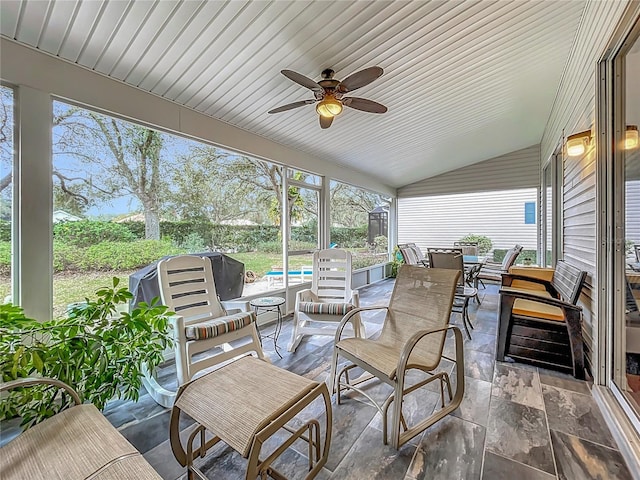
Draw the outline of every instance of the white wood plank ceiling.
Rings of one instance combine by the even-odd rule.
[[[376,176],[392,187],[401,186],[440,173],[539,143],[585,6],[583,0],[507,1],[281,1],[204,1],[136,0],[86,1],[2,0],[0,4],[0,33],[6,37],[148,91],[277,142]],[[338,79],[375,64],[383,67],[385,75],[353,94],[385,104],[390,111],[380,116],[347,108],[326,131],[320,129],[313,105],[270,116],[267,111],[282,104],[313,98],[312,92],[280,75],[281,69],[291,69],[318,81],[323,68],[333,68]]]

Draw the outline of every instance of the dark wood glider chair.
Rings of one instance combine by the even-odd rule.
[[[563,261],[559,261],[553,271],[546,269],[529,269],[534,276],[512,273],[503,274],[500,295],[499,331],[496,356],[496,360],[503,361],[506,355],[517,361],[521,361],[543,367],[572,373],[576,379],[585,379],[582,328],[582,308],[576,305],[587,273]],[[547,279],[542,274],[547,273]]]

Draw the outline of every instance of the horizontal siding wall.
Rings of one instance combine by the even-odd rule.
[[[539,144],[529,147],[429,178],[408,185],[398,189],[398,197],[420,197],[428,195],[479,192],[499,190],[511,190],[520,188],[537,187],[539,183],[540,159],[540,149]],[[416,172],[418,177],[420,172]]]
[[[625,224],[626,229],[625,236],[626,240],[634,242],[636,244],[640,245],[640,180],[626,182],[626,190],[625,213],[626,217]]]
[[[424,252],[429,247],[452,246],[454,242],[469,234],[485,235],[492,240],[494,248],[508,249],[517,243],[523,245],[525,249],[536,250],[537,224],[524,224],[524,202],[537,202],[537,192],[535,188],[523,189],[493,192],[482,192],[470,194],[436,195],[398,199],[398,243],[415,242]]]
[[[548,159],[563,137],[592,128],[595,120],[595,105],[597,63],[604,53],[607,44],[629,1],[592,1],[587,4],[549,119],[541,143],[541,158]],[[584,337],[587,350],[588,362],[592,364],[591,352],[598,341],[595,328],[597,307],[595,295],[596,263],[596,176],[595,149],[591,148],[583,157],[563,159],[563,223],[562,227],[563,243],[562,259],[588,272],[586,283],[579,302],[583,307],[584,323]]]

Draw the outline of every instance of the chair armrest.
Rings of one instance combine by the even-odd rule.
[[[316,296],[311,289],[304,289],[299,291],[296,294],[296,306],[301,302],[317,302],[318,300],[317,294]]]
[[[440,332],[451,330],[454,332],[456,348],[456,365],[457,375],[464,376],[464,352],[462,336],[460,329],[454,325],[448,325],[445,327],[417,331],[404,345],[396,369],[396,373],[405,371],[412,352],[416,345],[424,338],[429,335]],[[460,396],[464,393],[462,392]]]
[[[555,298],[559,297],[558,293],[551,283],[551,282],[540,278],[510,273],[502,273],[502,283],[503,287],[508,287],[512,286],[514,280],[524,281],[544,286],[546,291]]]
[[[221,305],[227,312],[229,314],[237,313],[245,311],[250,311],[250,305],[248,301],[240,300],[228,300],[226,301],[220,301]]]
[[[335,336],[335,345],[340,341],[342,333],[346,325],[352,318],[356,314],[364,311],[381,310],[388,310],[389,306],[371,305],[373,306],[362,307],[356,308],[346,313],[338,325]]]
[[[354,305],[355,307],[359,307],[360,306],[359,297],[359,291],[357,290],[352,290],[351,292],[350,303]]]
[[[21,378],[7,382],[0,383],[0,392],[7,391],[17,388],[26,387],[44,384],[54,386],[64,390],[72,397],[76,405],[80,405],[82,403],[78,394],[72,387],[61,381],[53,378],[43,377],[38,378],[34,377],[28,377],[24,378]]]
[[[503,287],[498,291],[501,295],[533,301],[557,307],[566,310],[582,311],[582,307],[570,303],[560,299],[541,296],[534,293],[530,293],[522,290]]]

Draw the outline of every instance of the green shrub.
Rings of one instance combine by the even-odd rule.
[[[11,245],[10,241],[0,241],[0,275],[9,275],[11,268]]]
[[[207,246],[202,238],[197,232],[191,232],[178,247],[182,249],[188,253],[197,253],[206,251]]]
[[[143,267],[158,260],[163,256],[187,253],[182,249],[175,246],[170,242],[151,240],[142,240],[134,242],[102,242],[83,249],[59,242],[54,244],[54,271],[97,271],[132,270]]]
[[[360,248],[364,247],[367,241],[367,225],[355,228],[339,227],[331,227],[330,232],[330,236],[331,242],[336,243],[341,248]]]
[[[469,234],[459,239],[460,242],[474,242],[478,243],[478,251],[479,255],[486,255],[492,248],[492,242],[487,236],[481,235]]]
[[[136,236],[123,224],[104,221],[83,220],[75,222],[61,222],[54,225],[53,231],[54,239],[80,247],[88,247],[103,242],[131,242],[136,240]]]
[[[4,220],[0,220],[0,241],[6,242],[10,242],[11,240],[11,222]]]
[[[517,256],[516,263],[520,264],[525,263],[525,261],[529,261],[531,263],[536,263],[537,255],[537,250],[524,250]],[[496,262],[502,262],[508,249],[494,249],[493,254],[493,260]],[[550,258],[550,251],[549,256]]]

